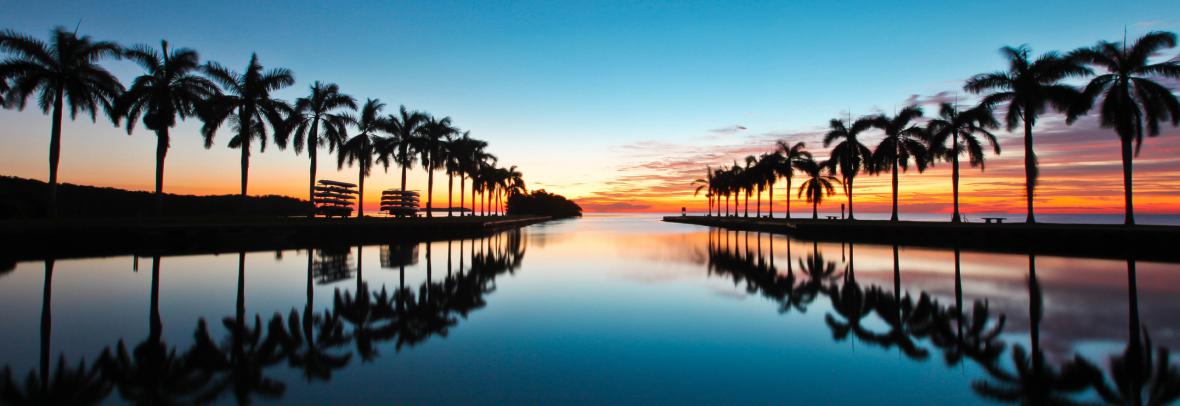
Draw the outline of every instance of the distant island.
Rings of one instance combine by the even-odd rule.
[[[577,203],[557,194],[549,193],[542,189],[526,193],[518,193],[510,196],[507,203],[507,212],[511,215],[543,215],[556,218],[569,217],[581,217],[582,209]]]

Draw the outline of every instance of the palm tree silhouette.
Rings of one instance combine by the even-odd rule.
[[[282,338],[290,336],[283,329],[282,317],[276,313],[268,325],[268,333],[264,335],[260,316],[255,315],[253,328],[246,319],[245,300],[245,252],[239,252],[236,309],[235,316],[222,319],[230,337],[224,345],[218,345],[212,338],[204,318],[199,319],[195,336],[195,344],[186,357],[194,366],[216,376],[195,401],[198,403],[210,403],[227,391],[232,391],[236,401],[240,404],[248,404],[255,393],[269,399],[277,399],[285,392],[285,384],[264,375],[265,369],[282,361],[286,357],[281,346]]]
[[[1180,400],[1180,369],[1171,363],[1169,349],[1162,347],[1155,349],[1145,327],[1141,325],[1139,314],[1135,258],[1127,259],[1129,318],[1129,336],[1127,344],[1122,356],[1112,356],[1108,362],[1112,385],[1108,383],[1096,366],[1090,366],[1094,372],[1094,388],[1107,403],[1125,405],[1168,405]]]
[[[305,306],[301,315],[293,308],[288,318],[288,331],[290,335],[286,341],[289,363],[293,366],[301,369],[308,381],[313,379],[330,380],[332,371],[343,368],[348,365],[352,357],[352,353],[336,354],[329,350],[345,345],[352,338],[344,332],[340,314],[326,310],[317,315],[314,305],[313,282],[314,278],[313,263],[314,249],[308,248]],[[347,260],[341,264],[347,268]]]
[[[332,83],[326,84],[316,81],[310,87],[310,95],[296,99],[288,126],[293,132],[293,141],[296,154],[301,153],[305,145],[310,159],[309,190],[309,202],[313,205],[308,217],[315,217],[315,201],[314,203],[318,148],[326,144],[330,153],[343,144],[347,136],[347,126],[351,119],[342,111],[358,109],[354,97],[340,93],[338,85]]]
[[[818,206],[826,196],[830,196],[834,194],[833,182],[839,182],[835,177],[829,174],[824,174],[823,168],[827,165],[823,162],[817,162],[811,158],[807,157],[797,162],[796,168],[804,172],[807,177],[800,186],[797,193],[797,197],[801,197],[806,196],[806,201],[813,204],[813,219],[818,219]]]
[[[694,197],[700,194],[702,190],[706,191],[705,195],[707,199],[707,216],[711,216],[713,205],[713,193],[714,173],[711,167],[707,166],[706,169],[706,177],[693,180],[692,185],[695,185],[694,192]]]
[[[927,137],[925,131],[913,121],[922,117],[923,113],[920,107],[914,106],[909,106],[904,108],[893,117],[889,117],[882,114],[873,119],[873,126],[883,131],[885,135],[873,152],[871,166],[883,171],[889,171],[892,175],[892,204],[891,221],[898,221],[898,204],[899,170],[908,170],[908,164],[911,158],[919,172],[924,171],[930,159],[925,143]]]
[[[996,364],[987,364],[983,365],[994,381],[980,380],[973,382],[972,387],[979,394],[988,398],[1004,402],[1028,404],[1078,404],[1068,396],[1086,389],[1093,380],[1093,369],[1079,356],[1066,362],[1058,368],[1046,364],[1045,355],[1040,348],[1040,324],[1043,313],[1043,296],[1036,274],[1034,255],[1029,255],[1029,275],[1028,280],[1030,328],[1030,350],[1026,350],[1022,345],[1016,345],[1012,350],[1013,372],[1005,371]]]
[[[261,153],[265,151],[268,136],[265,124],[270,124],[275,142],[281,147],[285,147],[287,128],[285,120],[291,109],[286,102],[271,97],[271,93],[294,84],[294,78],[290,70],[279,68],[265,71],[254,53],[243,73],[235,72],[215,62],[205,64],[205,73],[223,88],[223,94],[212,95],[199,111],[204,124],[202,131],[206,148],[212,148],[214,137],[220,126],[227,121],[231,122],[236,133],[229,143],[229,147],[241,149],[241,201],[245,204],[247,193],[249,162],[251,143],[257,138]]]
[[[14,105],[22,111],[30,95],[36,94],[39,109],[52,117],[49,160],[49,184],[47,206],[47,215],[54,218],[57,214],[57,190],[63,114],[68,106],[71,120],[76,119],[78,112],[89,113],[92,121],[96,121],[96,111],[101,108],[115,121],[114,101],[124,90],[118,79],[98,64],[105,58],[120,58],[120,47],[112,42],[94,40],[89,36],[80,36],[61,27],[52,30],[49,43],[9,30],[0,31],[0,50],[9,51],[11,58],[0,63],[0,82],[9,82],[4,105]]]
[[[464,137],[469,138],[470,131],[464,131],[461,135],[457,137],[453,135],[447,137],[443,149],[446,153],[444,163],[444,170],[448,177],[447,204],[447,217],[452,217],[455,210],[453,203],[453,197],[454,193],[453,184],[454,176],[461,173],[462,163],[457,148]]]
[[[962,221],[959,206],[959,156],[966,152],[971,167],[978,166],[982,172],[984,168],[984,151],[979,138],[983,138],[991,145],[994,154],[1000,155],[1000,145],[996,138],[989,130],[997,128],[998,124],[989,106],[985,104],[979,105],[965,111],[959,111],[955,105],[948,103],[941,103],[939,117],[930,120],[927,124],[927,131],[930,137],[930,151],[932,156],[952,162],[952,184],[954,213],[951,222],[957,223]],[[950,146],[946,146],[949,140]]]
[[[955,266],[955,304],[946,312],[941,312],[935,316],[937,333],[931,336],[935,346],[942,348],[947,365],[956,365],[966,356],[984,365],[994,365],[1005,348],[1005,344],[999,338],[1006,321],[1005,314],[1000,314],[994,324],[987,300],[975,300],[972,312],[968,317],[964,312],[961,265],[961,251],[957,246],[954,250]]]
[[[31,370],[22,386],[13,379],[11,368],[6,365],[0,373],[0,400],[5,404],[24,405],[97,404],[106,399],[112,388],[112,384],[99,366],[87,367],[85,359],[80,360],[76,367],[68,366],[63,353],[59,359],[58,364],[51,375],[50,366],[52,326],[52,281],[55,262],[52,258],[44,261],[44,271],[40,333],[39,374]]]
[[[462,136],[452,142],[451,148],[452,156],[456,157],[457,170],[460,180],[460,206],[465,208],[466,184],[466,180],[474,175],[477,169],[478,163],[484,153],[484,149],[488,146],[487,142],[469,137],[469,132],[464,132]],[[474,189],[472,192],[473,206],[470,214],[474,216],[474,206],[475,200]]]
[[[436,170],[444,168],[446,153],[445,147],[447,138],[459,131],[452,125],[450,117],[444,117],[440,119],[433,117],[429,117],[422,127],[421,147],[419,150],[423,167],[428,172],[428,186],[426,208],[426,214],[428,218],[432,217],[433,185],[433,175]]]
[[[394,161],[401,167],[401,179],[400,186],[402,191],[406,191],[407,169],[413,165],[416,159],[417,148],[423,125],[427,122],[428,116],[418,111],[409,111],[403,104],[396,115],[392,114],[387,117],[389,131],[392,135],[388,140],[382,144],[378,153],[384,156],[392,156]]]
[[[786,207],[785,214],[787,219],[791,219],[791,197],[793,176],[794,170],[800,162],[812,159],[811,153],[805,150],[805,144],[802,142],[798,142],[792,145],[780,139],[776,144],[778,148],[778,152],[782,157],[775,169],[776,175],[786,179]]]
[[[124,55],[144,69],[145,73],[134,80],[129,89],[115,100],[114,107],[116,120],[123,116],[127,118],[126,129],[129,135],[142,114],[144,126],[155,132],[157,137],[155,179],[155,215],[162,213],[164,162],[170,143],[169,130],[176,124],[177,118],[183,119],[196,114],[197,107],[210,97],[219,93],[217,86],[207,79],[196,74],[200,69],[199,57],[196,51],[185,48],[169,51],[168,41],[161,41],[161,52],[142,45],[131,48]]]
[[[152,263],[149,321],[149,336],[129,354],[122,340],[118,341],[116,353],[105,350],[100,358],[100,362],[106,374],[111,377],[123,398],[138,404],[176,404],[193,401],[187,397],[194,394],[211,379],[209,374],[196,368],[162,340],[162,321],[159,309],[159,290],[160,256],[153,256]]]
[[[1055,52],[1045,53],[1035,60],[1030,59],[1028,47],[1003,47],[1000,51],[1010,65],[1007,71],[979,74],[969,79],[963,88],[971,93],[992,92],[983,98],[982,104],[993,107],[1001,103],[1008,103],[1006,118],[1007,129],[1012,132],[1023,121],[1024,136],[1027,213],[1027,223],[1035,223],[1034,208],[1034,191],[1038,176],[1037,159],[1033,150],[1033,128],[1038,117],[1046,112],[1048,106],[1064,113],[1079,93],[1071,86],[1059,83],[1063,79],[1089,74],[1089,70],[1070,59],[1061,57]]]
[[[854,220],[853,201],[853,183],[856,176],[863,171],[874,174],[875,169],[872,164],[872,151],[857,139],[860,133],[872,127],[874,122],[872,117],[863,117],[850,123],[836,119],[832,119],[829,124],[830,130],[824,137],[824,146],[828,147],[833,143],[839,141],[831,151],[829,159],[825,163],[829,173],[835,174],[838,169],[841,176],[842,184],[848,200],[849,220]]]
[[[375,146],[384,142],[382,137],[378,136],[377,132],[389,128],[388,122],[380,116],[380,111],[384,108],[385,104],[376,99],[368,99],[362,107],[357,117],[348,117],[347,121],[357,127],[357,134],[346,141],[341,145],[338,156],[338,168],[342,168],[346,162],[350,167],[355,163],[358,169],[358,182],[359,186],[357,218],[362,218],[364,211],[363,203],[364,199],[364,179],[370,175],[374,160]],[[385,163],[388,167],[388,160],[381,159]]]
[[[1176,47],[1176,34],[1158,31],[1149,33],[1138,39],[1128,49],[1125,39],[1120,50],[1119,44],[1104,41],[1091,48],[1078,49],[1069,55],[1069,59],[1098,67],[1107,72],[1092,79],[1082,92],[1080,97],[1068,110],[1067,122],[1071,123],[1090,110],[1097,99],[1102,98],[1100,121],[1102,127],[1115,129],[1120,141],[1125,203],[1125,224],[1134,225],[1132,163],[1132,140],[1135,146],[1133,155],[1137,156],[1142,144],[1145,124],[1149,136],[1159,135],[1159,122],[1170,120],[1173,126],[1180,125],[1180,101],[1167,86],[1152,81],[1151,77],[1180,79],[1180,64],[1175,59],[1149,65],[1148,59],[1163,49]]]

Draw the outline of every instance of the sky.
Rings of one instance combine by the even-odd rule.
[[[239,71],[255,51],[265,67],[291,68],[298,83],[275,94],[288,101],[306,95],[312,81],[332,82],[359,100],[380,99],[391,113],[400,105],[450,118],[474,137],[486,140],[502,166],[518,165],[530,189],[544,189],[575,199],[588,211],[655,211],[704,210],[705,198],[693,195],[691,180],[703,176],[706,164],[716,166],[772,150],[775,140],[803,141],[818,158],[827,156],[821,137],[830,118],[891,112],[915,102],[935,116],[938,100],[972,101],[961,85],[971,75],[1005,69],[1000,46],[1028,44],[1035,52],[1072,49],[1155,30],[1180,31],[1180,9],[1169,1],[1140,1],[1119,5],[1098,1],[1046,2],[999,1],[985,2],[685,2],[227,1],[0,1],[0,27],[44,38],[57,25],[103,40],[157,46],[161,38]],[[1038,213],[1122,213],[1122,189],[1117,137],[1088,118],[1068,127],[1058,115],[1044,116],[1034,132],[1042,176],[1037,196]],[[148,190],[153,186],[155,137],[141,126],[130,136],[101,116],[95,123],[82,116],[64,126],[60,180],[70,183]],[[165,191],[186,194],[230,194],[239,192],[238,151],[227,147],[229,132],[219,133],[212,148],[204,149],[196,120],[175,127],[166,168]],[[984,171],[964,170],[961,202],[965,212],[1023,212],[1022,135],[1000,130],[1002,155],[989,157]],[[1136,161],[1135,185],[1137,213],[1180,213],[1180,130],[1167,126],[1161,136],[1148,139]],[[0,174],[46,180],[49,119],[31,104],[24,111],[0,110]],[[306,197],[308,157],[271,146],[251,158],[249,193]],[[920,174],[912,171],[901,176],[901,211],[908,213],[949,213],[951,197],[948,165],[942,164]],[[855,195],[857,211],[889,212],[889,176],[857,178]],[[366,182],[366,201],[375,203],[382,189],[398,187],[400,170],[391,167],[387,173],[378,168]],[[356,170],[321,159],[319,178],[354,181]],[[128,61],[107,61],[102,63],[127,84],[141,71]],[[409,188],[425,191],[427,175],[421,168],[412,168]],[[436,174],[436,199],[446,201],[446,177]],[[833,196],[820,210],[837,212],[842,196]],[[775,190],[776,208],[781,209],[785,185]],[[1177,57],[1180,47],[1156,57],[1157,61]],[[874,146],[880,136],[872,133],[864,139]]]

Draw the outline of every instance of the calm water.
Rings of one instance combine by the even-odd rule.
[[[154,397],[227,403],[273,401],[296,404],[360,401],[387,403],[717,403],[968,404],[1053,399],[1099,402],[1131,398],[1137,387],[1161,400],[1180,391],[1179,363],[1165,349],[1180,347],[1180,267],[1176,264],[994,254],[860,244],[821,243],[661,222],[651,215],[593,215],[582,219],[551,222],[482,239],[399,246],[325,247],[318,249],[151,258],[119,257],[20,263],[0,276],[0,357],[6,367],[5,403],[23,395],[117,403]]]

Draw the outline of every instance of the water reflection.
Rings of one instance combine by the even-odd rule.
[[[1155,405],[1169,404],[1180,399],[1180,369],[1171,363],[1169,348],[1152,346],[1148,329],[1140,324],[1135,259],[1127,259],[1129,339],[1122,355],[1110,358],[1104,370],[1079,353],[1059,362],[1051,362],[1041,348],[1041,324],[1045,304],[1036,269],[1037,257],[1028,254],[1027,285],[1029,330],[1029,346],[1019,343],[1010,346],[1002,340],[1006,318],[1005,314],[993,314],[987,300],[976,300],[969,315],[964,309],[960,250],[954,249],[954,304],[944,305],[926,292],[921,292],[915,300],[908,292],[902,293],[899,246],[892,246],[893,284],[891,291],[877,285],[865,286],[857,282],[855,244],[848,244],[842,268],[836,261],[825,259],[816,242],[811,242],[811,252],[798,260],[803,279],[797,278],[789,262],[785,273],[775,267],[775,238],[758,233],[711,230],[708,242],[708,268],[710,273],[732,278],[735,284],[744,284],[746,292],[759,294],[778,303],[780,312],[803,311],[820,296],[827,296],[832,311],[823,317],[834,341],[853,340],[885,349],[896,348],[909,359],[919,361],[929,358],[931,351],[940,352],[947,365],[955,365],[967,360],[986,370],[986,376],[973,382],[972,390],[983,398],[1006,403],[1033,404],[1081,404],[1103,401],[1114,404]],[[865,327],[870,318],[881,320],[884,330]],[[794,240],[784,238],[790,259]],[[764,237],[768,242],[768,251],[762,249]],[[751,233],[756,243],[751,246]]]
[[[21,263],[0,280],[0,303],[8,307],[0,404],[180,403],[324,402],[313,396],[339,397],[427,392],[444,400],[516,399],[527,394],[558,403],[634,403],[635,399],[670,395],[669,401],[715,400],[742,403],[781,399],[781,393],[805,389],[836,403],[863,391],[883,403],[1058,403],[1167,404],[1178,401],[1180,374],[1167,347],[1176,347],[1176,322],[1152,315],[1171,312],[1170,302],[1158,300],[1176,280],[1168,265],[1130,260],[1117,262],[920,249],[886,245],[818,243],[753,232],[673,228],[645,234],[630,222],[620,231],[600,223],[578,230],[579,221],[546,226],[541,231],[555,235],[544,248],[530,243],[529,230],[502,233],[487,238],[362,247],[345,245],[309,247],[275,256],[237,252],[226,256],[142,257],[151,261],[151,274],[126,272],[127,259]],[[77,309],[112,326],[79,325]],[[101,270],[107,262],[119,269],[109,272],[72,272],[71,264]],[[527,249],[530,268],[518,278],[502,278],[521,269]],[[500,289],[493,308],[488,309],[489,294]],[[703,372],[730,370],[729,379]],[[133,287],[118,278],[135,275]]]
[[[163,339],[163,322],[159,307],[162,258],[153,256],[148,317],[148,335],[129,352],[122,339],[102,350],[96,363],[90,364],[84,359],[69,363],[63,351],[56,366],[51,365],[53,260],[45,260],[41,310],[39,366],[22,383],[7,364],[0,377],[0,404],[97,404],[107,399],[115,388],[121,400],[139,404],[207,403],[227,399],[246,405],[257,399],[281,399],[288,384],[273,376],[275,366],[285,364],[300,371],[307,381],[330,381],[334,372],[349,367],[355,354],[363,361],[371,361],[380,355],[377,349],[381,343],[396,342],[395,349],[420,344],[435,336],[443,336],[463,318],[485,305],[484,296],[495,290],[495,277],[520,267],[525,251],[525,240],[519,231],[508,231],[485,239],[460,241],[458,272],[452,272],[448,242],[447,275],[437,281],[431,274],[431,244],[426,244],[427,279],[415,290],[405,285],[405,266],[417,263],[417,244],[381,246],[381,264],[400,267],[400,285],[392,294],[385,289],[371,290],[366,282],[362,247],[307,249],[306,298],[302,309],[292,308],[286,318],[276,312],[265,324],[261,315],[247,313],[246,283],[247,279],[246,252],[238,252],[235,313],[222,319],[225,334],[217,335],[202,316],[193,331],[193,344],[184,350],[168,345]],[[313,286],[345,280],[355,271],[356,286],[352,291],[336,288],[330,309],[315,310]],[[356,249],[355,269],[351,260],[351,250]]]

